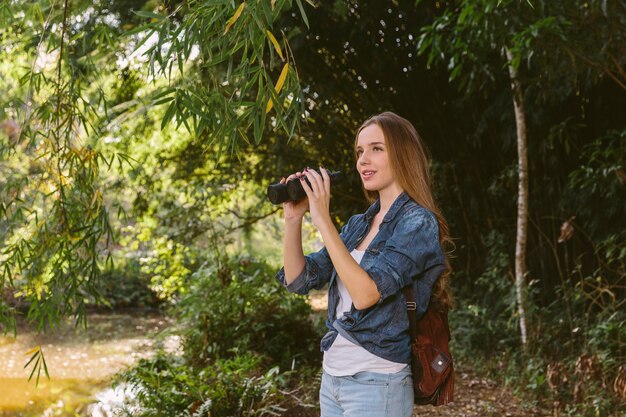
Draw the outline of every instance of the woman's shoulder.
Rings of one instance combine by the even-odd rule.
[[[430,210],[411,199],[409,199],[403,206],[399,213],[398,221],[412,228],[431,227],[438,228],[438,222],[434,213]]]

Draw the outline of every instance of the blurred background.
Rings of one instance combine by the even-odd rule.
[[[416,415],[521,416],[624,416],[626,411],[626,2],[619,0],[320,1],[287,0],[209,1],[59,0],[34,2],[4,0],[0,2],[0,307],[0,416],[188,416],[316,415],[321,359],[318,342],[324,331],[324,292],[301,298],[287,293],[273,278],[282,263],[282,209],[266,200],[267,186],[305,167],[324,166],[347,174],[332,191],[331,212],[338,228],[368,206],[355,169],[354,138],[356,129],[369,116],[389,109],[412,121],[430,152],[433,190],[453,235],[451,282],[455,305],[450,315],[458,382],[455,404],[444,409],[416,408]],[[323,245],[313,225],[304,222],[304,252],[315,251]]]

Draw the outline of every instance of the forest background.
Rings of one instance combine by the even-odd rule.
[[[321,321],[302,297],[287,295],[273,278],[281,263],[281,209],[267,202],[266,186],[306,166],[324,166],[347,173],[345,181],[333,189],[332,212],[338,227],[367,207],[354,166],[353,132],[367,116],[389,109],[413,121],[432,155],[433,188],[454,237],[452,286],[456,307],[450,312],[454,352],[459,366],[478,370],[517,390],[531,407],[538,405],[564,415],[622,415],[626,398],[626,166],[626,4],[622,1],[322,1],[206,1],[60,0],[36,2],[0,1],[0,269],[1,273],[0,324],[5,332],[15,332],[17,317],[25,317],[43,331],[69,316],[88,326],[90,308],[159,307],[177,319],[184,342],[183,355],[160,353],[119,377],[141,388],[138,398],[143,415],[260,415],[293,411],[315,401],[315,387],[307,383],[319,372]],[[45,374],[45,349],[31,351],[33,378]],[[305,224],[305,251],[316,250],[321,244],[312,224]]]

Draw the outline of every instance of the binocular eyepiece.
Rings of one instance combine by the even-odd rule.
[[[306,197],[306,193],[299,178],[295,178],[283,183],[277,183],[268,186],[267,195],[271,203],[276,204],[280,204],[286,201],[291,201],[296,202]],[[330,179],[331,185],[333,185],[340,181],[343,177],[342,172],[338,171],[333,172],[327,171]],[[305,177],[306,182],[310,186],[309,180]],[[318,173],[319,175],[319,171],[315,170]]]

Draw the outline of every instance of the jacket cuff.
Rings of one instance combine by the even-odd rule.
[[[278,272],[276,277],[282,285],[286,287],[288,291],[293,293],[300,294],[306,294],[307,292],[306,288],[307,280],[306,278],[307,274],[307,270],[309,267],[308,262],[301,272],[293,281],[288,284],[286,282],[285,272],[283,266]]]
[[[398,280],[394,277],[389,276],[389,274],[384,272],[377,268],[372,268],[367,271],[370,277],[374,282],[380,294],[380,298],[378,303],[380,303],[390,296],[398,292],[399,290]]]

